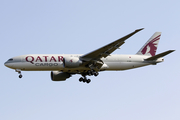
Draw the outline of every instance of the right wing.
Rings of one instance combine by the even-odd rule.
[[[143,29],[144,29],[145,28],[139,29],[138,29],[131,33],[115,41],[96,50],[84,55],[79,58],[84,61],[101,60],[99,59],[103,57],[106,58],[108,56],[117,49],[123,44],[125,43],[125,40],[132,36]]]

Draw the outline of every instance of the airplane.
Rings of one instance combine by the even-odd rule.
[[[18,56],[11,58],[3,64],[8,68],[15,69],[15,71],[19,73],[19,78],[23,78],[22,77],[21,71],[51,71],[50,77],[51,76],[51,81],[64,81],[69,78],[75,74],[79,74],[83,76],[79,78],[79,82],[89,83],[92,81],[86,77],[89,76],[98,76],[100,71],[118,71],[132,69],[149,65],[156,65],[156,64],[164,61],[163,57],[175,51],[176,50],[169,50],[165,52],[156,55],[156,52],[160,38],[161,34],[161,32],[155,32],[139,51],[134,55],[116,55],[110,54],[121,47],[120,46],[124,44],[126,40],[138,32],[144,29],[143,27],[142,29],[138,29],[131,33],[121,38],[102,47],[89,53],[85,54],[31,54]]]

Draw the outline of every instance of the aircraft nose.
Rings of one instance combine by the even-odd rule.
[[[6,62],[3,64],[7,67],[8,67],[8,63]]]
[[[9,68],[12,68],[13,66],[11,63],[7,62],[5,62],[4,65]]]

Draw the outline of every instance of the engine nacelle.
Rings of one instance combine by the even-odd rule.
[[[71,77],[71,74],[63,72],[55,71],[51,71],[51,80],[54,81],[64,81],[68,78]]]
[[[77,57],[66,57],[64,58],[63,59],[63,66],[66,68],[74,68],[79,67],[82,63],[82,61]]]

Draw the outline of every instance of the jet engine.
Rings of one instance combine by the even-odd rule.
[[[66,68],[74,68],[79,67],[82,63],[82,61],[77,57],[66,57],[64,58],[63,59],[63,66]]]
[[[71,77],[71,74],[64,72],[55,71],[51,71],[51,80],[54,81],[65,81],[67,78]]]

